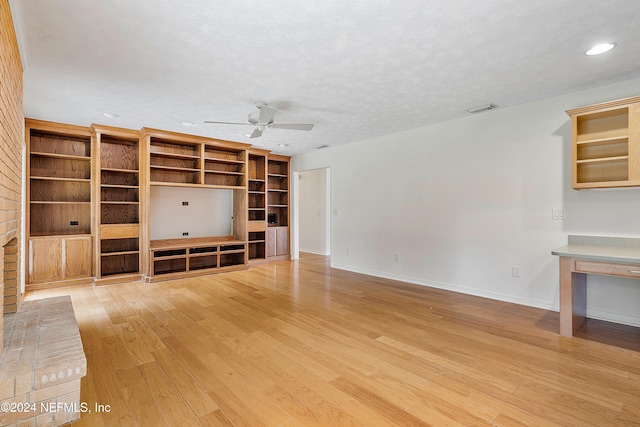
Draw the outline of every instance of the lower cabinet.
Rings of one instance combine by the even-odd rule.
[[[33,237],[29,239],[29,262],[27,280],[29,284],[52,282],[76,279],[90,279],[92,275],[91,246],[91,235],[81,235],[79,236],[59,236]]]
[[[146,279],[147,281],[164,280],[168,278],[186,277],[247,268],[247,242],[229,239],[223,240],[215,237],[205,238],[168,239],[151,241],[150,248],[150,258],[149,275]]]
[[[289,238],[288,227],[284,226],[285,227],[268,227],[267,232],[267,258],[280,257],[286,258],[289,254]]]

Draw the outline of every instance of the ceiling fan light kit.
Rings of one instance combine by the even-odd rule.
[[[263,102],[257,102],[256,105],[259,111],[255,112],[251,112],[248,116],[248,122],[245,123],[210,121],[205,121],[205,123],[214,124],[247,125],[255,126],[254,132],[250,134],[250,138],[256,138],[261,136],[267,126],[270,128],[308,131],[312,130],[314,124],[294,123],[278,123],[273,120],[278,110],[272,107],[269,107],[267,103]]]

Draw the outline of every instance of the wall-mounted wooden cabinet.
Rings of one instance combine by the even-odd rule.
[[[573,109],[567,111],[572,121],[572,187],[576,189],[640,186],[640,97],[636,97]]]

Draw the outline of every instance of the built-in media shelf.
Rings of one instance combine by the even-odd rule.
[[[211,237],[155,240],[150,242],[150,261],[148,281],[163,280],[174,277],[182,277],[247,268],[247,242],[238,240],[231,236],[222,237]]]

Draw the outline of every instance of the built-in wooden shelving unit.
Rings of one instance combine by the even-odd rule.
[[[27,198],[28,202],[26,232],[27,240],[27,269],[26,280],[29,285],[60,281],[70,284],[87,282],[92,276],[91,249],[91,205],[92,159],[90,130],[87,128],[35,120],[26,120],[25,131],[28,157],[27,168]]]
[[[248,264],[289,257],[289,157],[270,154],[267,150],[253,149],[246,144],[146,128],[137,131],[101,125],[83,127],[26,119],[26,138],[28,154],[27,217],[27,282],[30,287],[87,283],[105,284],[136,280],[154,281],[247,268]],[[216,206],[232,205],[230,235],[151,239],[151,190],[155,187],[198,188],[205,192],[223,190],[211,198]],[[227,235],[226,226],[215,225],[212,230],[223,229]],[[219,218],[227,218],[224,209]]]
[[[96,261],[96,284],[109,283],[114,281],[137,280],[141,278],[140,267],[140,157],[139,132],[106,126],[93,125],[93,138],[95,157],[94,199],[100,202],[95,204],[94,227],[99,232],[95,247]]]
[[[251,263],[262,262],[266,261],[266,245],[267,179],[267,158],[269,151],[253,149],[249,152],[248,175],[248,235],[249,253],[248,258]]]
[[[266,253],[267,259],[285,259],[289,257],[289,156],[269,155],[267,163],[267,218]]]

